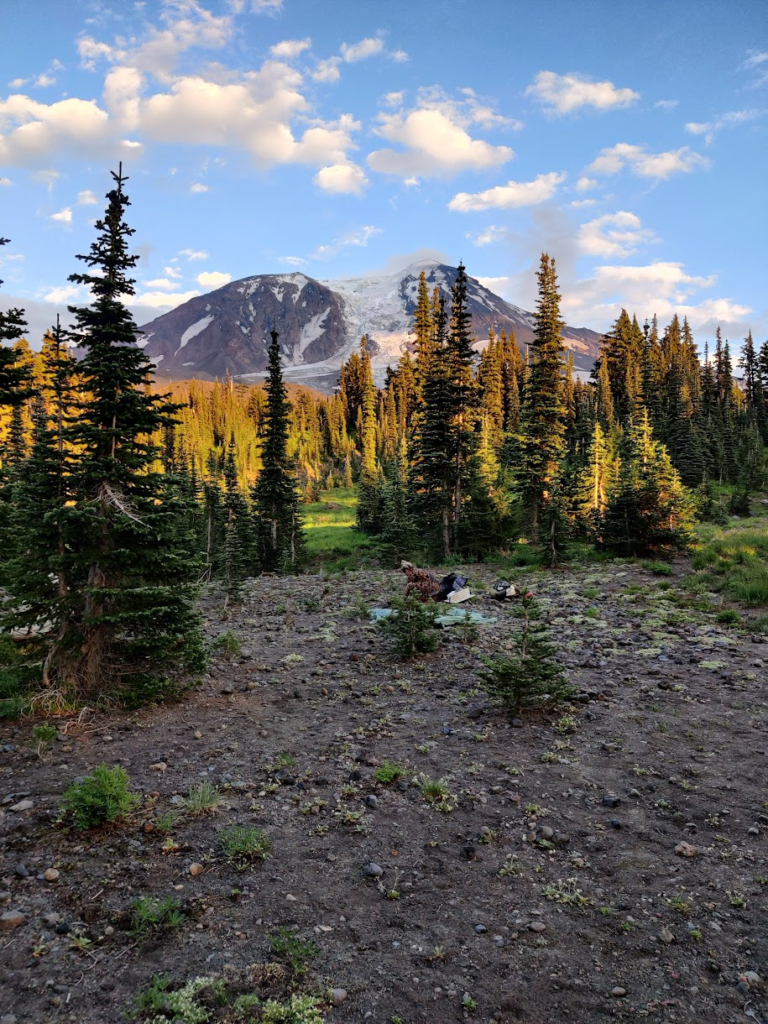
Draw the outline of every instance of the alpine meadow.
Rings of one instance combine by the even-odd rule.
[[[768,1020],[768,812],[763,777],[768,708],[768,314],[758,231],[768,107],[768,26],[752,0],[664,3],[493,0],[323,4],[316,0],[76,0],[70,5],[8,1],[7,91],[0,90],[0,792],[0,1024],[358,1024]]]

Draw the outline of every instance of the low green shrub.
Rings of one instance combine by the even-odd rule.
[[[186,918],[177,899],[170,897],[155,899],[145,895],[134,900],[131,911],[131,931],[133,936],[140,940],[144,939],[153,934],[181,926]]]
[[[407,598],[394,598],[392,602],[393,614],[377,621],[377,627],[395,656],[403,660],[411,659],[417,654],[423,654],[435,651],[439,645],[440,638],[435,626],[437,611],[436,607],[432,601],[425,604],[412,595]]]
[[[129,778],[127,772],[119,766],[109,767],[104,762],[79,782],[72,783],[64,793],[60,807],[65,812],[71,812],[75,827],[81,830],[86,830],[114,822],[126,817],[139,801],[139,796],[128,791]]]
[[[228,860],[241,870],[245,869],[253,860],[262,860],[267,858],[272,844],[262,830],[254,826],[232,826],[223,830],[218,836],[224,853]]]
[[[271,950],[289,965],[294,975],[300,975],[306,972],[309,960],[318,954],[318,947],[312,942],[299,939],[291,929],[286,927],[280,927],[276,935],[270,937]]]

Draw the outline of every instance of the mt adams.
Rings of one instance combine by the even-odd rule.
[[[367,334],[376,378],[382,380],[387,366],[395,363],[413,340],[412,327],[420,273],[424,270],[430,292],[437,285],[449,300],[458,269],[430,260],[415,263],[393,275],[347,278],[320,282],[301,273],[253,276],[230,283],[206,295],[196,297],[145,325],[139,343],[156,366],[158,377],[174,379],[223,377],[226,372],[245,382],[254,382],[265,376],[270,329],[279,331],[286,380],[332,392],[342,362],[356,349],[363,334]],[[468,306],[472,319],[472,327],[479,344],[488,338],[488,329],[513,331],[522,349],[533,337],[533,315],[504,300],[470,277],[468,281]],[[589,369],[597,353],[600,335],[586,328],[564,328],[564,339],[578,369]]]

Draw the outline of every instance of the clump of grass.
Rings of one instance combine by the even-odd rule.
[[[173,929],[182,925],[185,920],[186,916],[181,909],[178,900],[172,897],[157,899],[147,896],[141,896],[134,900],[131,912],[131,932],[135,938],[141,940],[159,932]]]
[[[423,775],[419,778],[421,793],[426,802],[436,809],[442,811],[448,812],[454,809],[451,802],[452,796],[445,780],[441,779],[435,780]]]
[[[288,927],[281,927],[274,936],[270,936],[271,950],[288,965],[294,975],[300,975],[306,972],[309,960],[316,956],[319,952],[318,948],[313,942],[302,940]]]
[[[261,1007],[260,1024],[323,1024],[323,1018],[321,1014],[319,1002],[313,996],[293,994],[289,998],[287,1002],[277,1002],[270,999]]]
[[[406,774],[406,769],[392,762],[386,760],[374,771],[374,777],[376,781],[383,784],[387,784],[395,781]]]
[[[267,859],[271,845],[268,838],[262,830],[254,826],[231,826],[220,833],[219,838],[223,851],[228,860],[240,870],[244,870],[252,861]]]
[[[198,977],[187,982],[179,988],[173,989],[170,975],[154,975],[148,988],[134,996],[132,1005],[127,1012],[133,1018],[141,1017],[153,1024],[170,1024],[174,1021],[183,1021],[183,1024],[207,1024],[210,1018],[210,1011],[197,999],[203,991],[215,984],[215,979],[210,977]]]
[[[184,809],[193,817],[199,817],[216,812],[221,803],[222,797],[218,788],[207,779],[190,788],[188,795],[183,800]]]
[[[81,831],[118,821],[127,816],[140,799],[138,795],[128,791],[129,777],[126,771],[117,765],[112,768],[103,763],[79,782],[72,783],[64,793],[60,807],[65,812],[71,812],[75,827]]]
[[[579,889],[576,878],[569,878],[564,880],[560,879],[545,886],[542,890],[542,895],[549,899],[562,905],[582,907],[588,906],[592,901]]]
[[[649,560],[642,560],[640,564],[642,568],[657,576],[668,576],[672,575],[672,566],[666,562]]]
[[[436,650],[440,642],[440,638],[435,626],[437,609],[433,602],[423,603],[416,597],[410,596],[406,598],[394,598],[392,602],[393,614],[377,621],[377,628],[388,644],[393,655],[404,660]]]
[[[739,529],[717,530],[710,540],[696,551],[692,560],[692,567],[703,574],[711,590],[725,591],[734,599],[750,606],[768,605],[768,530],[749,528]]]
[[[726,625],[734,625],[740,621],[740,613],[734,609],[727,609],[720,612],[716,617],[717,622]]]
[[[361,595],[356,594],[345,608],[343,614],[348,618],[355,620],[369,621],[370,617],[370,607],[367,602],[363,599]]]

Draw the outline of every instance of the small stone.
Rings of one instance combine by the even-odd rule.
[[[234,684],[228,683],[221,687],[221,693],[227,695],[234,694],[235,690],[234,689]]]
[[[487,931],[487,927],[482,924],[475,924],[474,929],[475,933],[480,934],[485,934]]]
[[[378,800],[376,796],[370,793],[365,799],[366,806],[372,809],[376,809],[378,805]]]
[[[19,911],[8,911],[0,915],[0,931],[12,931],[26,922],[26,916]]]
[[[541,837],[546,840],[552,840],[554,836],[554,830],[550,827],[544,825],[541,829]]]
[[[66,922],[62,922],[55,927],[55,933],[59,935],[64,935],[69,934],[71,930],[71,926]]]
[[[737,991],[742,994],[746,994],[750,991],[750,987],[748,983],[744,980],[740,980],[735,986]]]
[[[21,878],[25,878],[29,877],[29,871],[23,863],[20,863],[15,866],[14,872],[16,876]]]
[[[760,836],[760,830],[758,826],[754,825],[748,829],[748,834],[756,836]]]
[[[192,736],[196,739],[200,739],[202,738],[202,734],[200,730],[195,730]]]
[[[160,761],[150,765],[151,770],[162,772],[165,772],[168,768],[167,762]]]
[[[204,868],[202,864],[195,862],[190,865],[189,870],[189,874],[193,877],[197,877],[204,872]]]
[[[674,849],[675,855],[688,858],[694,857],[697,853],[697,848],[691,844],[683,841],[677,844]]]
[[[297,898],[291,894],[290,893],[286,895],[286,901],[291,902],[298,902]]]
[[[761,984],[761,978],[757,972],[753,971],[747,971],[741,976],[752,986],[756,986]]]
[[[332,1006],[337,1007],[347,1000],[348,994],[346,990],[340,988],[332,989],[331,996]]]
[[[20,801],[9,808],[10,812],[19,813],[32,809],[34,806],[33,800],[29,799],[25,799]]]
[[[59,870],[52,868],[48,868],[43,874],[44,879],[49,882],[54,882],[58,880],[60,876]]]
[[[617,795],[607,794],[602,799],[602,806],[613,809],[617,808],[621,804],[621,800]]]
[[[675,939],[674,935],[668,928],[664,927],[660,930],[658,938],[665,944],[671,944]]]
[[[12,1014],[7,1014],[0,1017],[0,1024],[17,1024],[17,1017]]]
[[[374,862],[370,862],[364,866],[364,872],[367,877],[377,878],[383,875],[384,872],[381,866]]]
[[[536,933],[540,933],[546,930],[546,924],[542,921],[533,921],[528,924],[528,930]]]
[[[611,996],[619,998],[626,996],[626,990],[619,986],[615,986],[611,991]]]
[[[114,933],[114,927],[110,925],[109,925],[105,928],[104,932],[105,936],[112,936]]]

